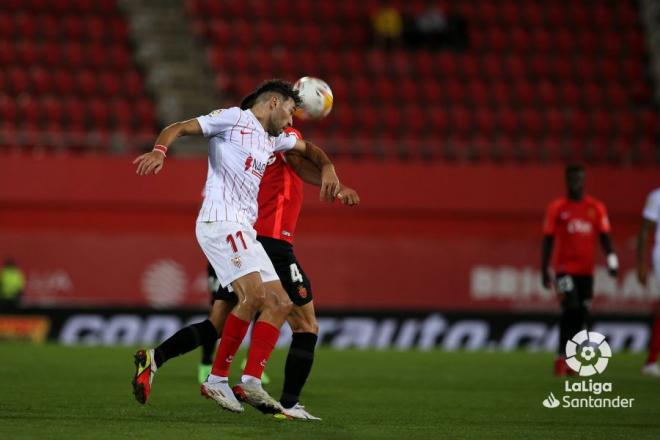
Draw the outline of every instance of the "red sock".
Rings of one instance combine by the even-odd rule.
[[[261,378],[263,371],[270,356],[275,346],[279,336],[279,329],[268,323],[259,320],[254,326],[252,333],[252,338],[246,366],[244,372],[245,375],[249,375],[257,378]]]
[[[649,348],[648,356],[647,360],[647,364],[655,363],[657,361],[660,350],[660,316],[656,316],[654,322],[652,329],[652,333]]]
[[[244,321],[230,313],[225,324],[220,343],[212,367],[212,375],[228,377],[231,363],[247,332],[249,325],[249,321]]]

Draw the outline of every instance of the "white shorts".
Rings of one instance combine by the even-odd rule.
[[[256,239],[256,231],[252,228],[239,223],[222,221],[216,222],[196,222],[196,237],[201,248],[214,269],[222,287],[227,287],[232,282],[248,273],[257,272],[261,275],[262,282],[267,282],[279,280],[273,265],[261,244]]]

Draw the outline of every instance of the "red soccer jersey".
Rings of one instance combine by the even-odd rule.
[[[553,261],[553,267],[556,273],[567,273],[579,275],[593,275],[595,249],[599,234],[610,231],[610,225],[604,204],[590,196],[586,196],[580,201],[576,201],[565,198],[556,199],[548,206],[544,222],[543,231],[545,235],[553,235],[555,239]]]
[[[269,160],[261,182],[258,197],[258,217],[254,227],[258,235],[265,236],[286,241],[292,243],[303,198],[303,182],[285,161],[284,153],[275,153]],[[295,134],[298,138],[303,139],[301,133],[292,128],[287,128],[284,132]]]

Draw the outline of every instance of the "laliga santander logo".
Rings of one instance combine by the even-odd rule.
[[[566,364],[580,376],[586,377],[602,373],[606,368],[612,353],[609,345],[605,340],[605,336],[596,332],[587,332],[587,330],[582,330],[575,335],[571,340],[567,341],[565,349],[566,357]]]

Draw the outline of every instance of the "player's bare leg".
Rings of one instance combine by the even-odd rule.
[[[318,333],[318,326],[313,301],[301,306],[294,307],[287,320],[293,331],[292,340],[285,366],[285,375],[282,395],[280,400],[283,410],[281,414],[290,419],[307,420],[322,420],[310,414],[299,402],[299,397],[311,370],[313,362]]]
[[[238,403],[233,395],[228,392],[228,378],[230,366],[254,316],[260,311],[261,315],[253,330],[247,365],[239,385],[234,390],[245,401],[251,405],[267,408],[274,413],[280,411],[279,403],[265,392],[261,386],[260,377],[279,335],[279,329],[291,308],[291,303],[279,282],[262,283],[259,273],[254,272],[244,276],[232,282],[232,287],[238,298],[237,304],[227,318],[220,343],[209,379],[202,386],[202,394],[215,399],[222,407],[233,410]],[[216,395],[209,395],[209,390],[217,392]],[[272,285],[279,286],[280,293]]]
[[[261,313],[252,331],[252,340],[245,369],[241,378],[241,382],[234,387],[233,391],[239,399],[266,413],[278,413],[281,409],[280,404],[263,390],[261,383],[261,376],[279,336],[279,329],[292,309],[292,303],[282,286],[279,280],[267,282],[262,285],[265,296]]]
[[[200,387],[201,394],[216,401],[222,408],[236,412],[242,412],[243,408],[234,395],[228,383],[229,370],[234,357],[244,338],[250,322],[256,314],[264,305],[265,293],[260,274],[255,271],[239,278],[232,283],[232,287],[238,298],[238,302],[226,319],[220,343],[216,354],[211,373],[206,381]]]

